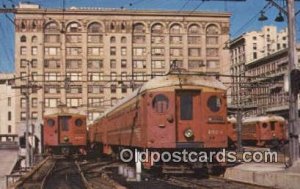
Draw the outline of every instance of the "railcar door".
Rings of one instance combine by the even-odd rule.
[[[58,121],[59,132],[58,135],[59,140],[59,144],[66,143],[68,143],[70,139],[69,136],[69,132],[71,128],[70,129],[71,125],[71,116],[59,116]]]
[[[177,90],[176,93],[176,137],[177,147],[189,148],[189,147],[193,148],[194,147],[200,147],[199,139],[200,137],[200,125],[201,117],[200,110],[201,112],[200,99],[200,91],[198,90]]]

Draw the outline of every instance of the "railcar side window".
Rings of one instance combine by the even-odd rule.
[[[163,113],[167,110],[169,105],[169,101],[167,97],[165,95],[159,94],[155,96],[152,102],[152,106],[154,110],[155,108],[155,111],[159,113]]]
[[[193,98],[192,94],[188,93],[184,93],[180,95],[180,116],[181,120],[192,120],[193,118]]]
[[[219,97],[215,96],[211,96],[211,98],[210,96],[207,102],[207,105],[212,112],[218,112],[220,110],[221,104],[221,99]]]
[[[262,126],[263,128],[267,128],[268,124],[267,126],[267,123],[263,123]]]
[[[82,126],[83,122],[81,119],[76,119],[75,121],[75,125],[79,127]]]
[[[55,125],[55,121],[52,119],[48,119],[47,121],[47,125],[51,127]]]

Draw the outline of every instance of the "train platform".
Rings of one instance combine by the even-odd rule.
[[[14,167],[18,159],[18,150],[16,149],[0,149],[0,165],[1,163],[0,170],[0,189],[2,189],[6,188],[6,175],[10,174],[10,173]]]
[[[300,162],[297,162],[294,166],[290,168],[286,168],[285,164],[277,163],[244,163],[234,167],[227,169],[224,176],[225,179],[237,181],[242,182],[275,188],[290,189],[299,189],[300,183]]]

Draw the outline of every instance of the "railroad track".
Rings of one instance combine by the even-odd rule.
[[[85,180],[74,160],[71,160],[63,158],[53,158],[49,157],[40,164],[37,168],[32,171],[26,176],[19,181],[13,188],[20,189],[69,189],[67,188],[74,189],[89,189]]]

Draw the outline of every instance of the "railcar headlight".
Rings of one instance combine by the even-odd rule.
[[[184,135],[186,138],[190,138],[194,136],[194,134],[192,130],[193,129],[186,129],[184,133]]]
[[[64,141],[67,142],[69,141],[69,138],[68,137],[64,137]]]

